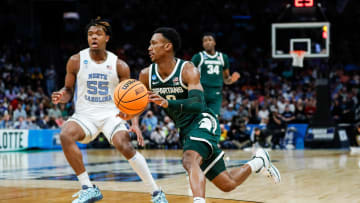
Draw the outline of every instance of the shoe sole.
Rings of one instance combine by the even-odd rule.
[[[103,195],[99,195],[101,196],[95,197],[85,202],[86,203],[93,203],[103,199]]]
[[[277,184],[281,182],[281,176],[279,170],[272,164],[270,164],[270,168],[268,169],[269,177],[270,178],[271,178],[274,183]],[[276,180],[275,181],[273,175],[272,174],[274,174],[275,177],[276,175],[275,179],[278,179]],[[273,173],[270,172],[271,168],[273,172],[274,170],[274,173]]]

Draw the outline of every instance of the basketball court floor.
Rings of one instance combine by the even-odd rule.
[[[330,150],[304,150],[300,151],[270,151],[271,156],[282,175],[282,182],[277,185],[272,184],[267,178],[254,174],[235,190],[229,193],[222,192],[208,181],[206,191],[207,203],[273,202],[293,203],[298,202],[360,202],[360,154],[353,154],[348,151]],[[10,152],[0,153],[0,202],[14,203],[29,202],[36,202],[40,203],[47,202],[71,202],[73,194],[81,189],[72,170],[68,165],[62,151],[25,151],[23,152]],[[83,150],[87,170],[91,176],[93,183],[99,186],[104,196],[103,203],[117,202],[128,203],[135,203],[150,202],[150,195],[130,166],[120,153],[111,148],[104,150]],[[146,157],[151,171],[157,182],[164,190],[170,203],[192,203],[191,192],[186,174],[181,163],[181,151],[167,150],[144,150],[140,152]],[[251,157],[251,153],[238,150],[226,151],[225,159],[228,167],[235,167],[243,165]]]

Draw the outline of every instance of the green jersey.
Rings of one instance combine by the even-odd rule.
[[[223,71],[229,68],[229,62],[228,57],[226,54],[219,52],[215,52],[215,54],[214,55],[210,55],[205,51],[203,51],[198,53],[193,56],[192,61],[196,67],[198,67],[199,70],[201,74],[201,84],[206,87],[222,87],[223,85]]]
[[[158,64],[151,64],[149,71],[149,89],[160,96],[169,100],[186,99],[188,98],[188,87],[182,82],[182,78],[181,74],[185,64],[186,64],[186,61],[180,59],[176,59],[177,61],[175,67],[172,72],[168,77],[163,79],[158,72]],[[194,114],[179,112],[172,109],[166,108],[165,111],[170,118],[174,121],[177,128],[182,128],[187,126],[191,124],[192,120],[198,115]]]

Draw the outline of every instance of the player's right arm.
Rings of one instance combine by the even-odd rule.
[[[74,55],[69,59],[67,63],[66,68],[65,84],[63,88],[56,92],[53,92],[51,98],[52,96],[52,102],[55,104],[62,103],[66,103],[72,99],[74,91],[74,87],[76,80],[76,76],[79,70],[80,66],[80,56],[81,55],[78,54]]]

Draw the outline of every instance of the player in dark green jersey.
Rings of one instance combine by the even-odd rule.
[[[278,171],[271,163],[268,153],[264,149],[259,149],[255,154],[254,158],[241,167],[232,169],[227,172],[223,158],[224,152],[218,148],[220,133],[220,129],[218,120],[212,110],[206,107],[203,94],[203,89],[200,83],[200,73],[190,62],[175,58],[175,52],[180,48],[180,37],[174,29],[170,28],[158,28],[154,33],[150,41],[150,45],[148,51],[153,64],[142,70],[139,76],[139,80],[144,83],[151,92],[149,92],[149,101],[163,107],[167,114],[174,120],[176,127],[180,129],[180,133],[183,145],[183,166],[189,175],[190,185],[194,198],[194,202],[199,203],[205,203],[205,177],[211,181],[219,188],[224,191],[230,191],[234,189],[239,185],[253,172],[259,172],[260,170],[269,176],[276,182],[280,182],[280,175]],[[121,114],[124,119],[129,119],[133,116]]]
[[[230,67],[228,57],[227,55],[221,52],[216,51],[215,48],[216,45],[215,36],[213,33],[204,33],[202,40],[204,50],[198,53],[193,56],[192,61],[197,68],[199,69],[201,77],[200,78],[201,83],[204,89],[204,93],[206,104],[210,108],[218,115],[220,114],[220,110],[222,101],[222,91],[223,83],[228,85],[232,84],[238,80],[240,76],[239,72],[235,72],[230,76],[229,67]]]

